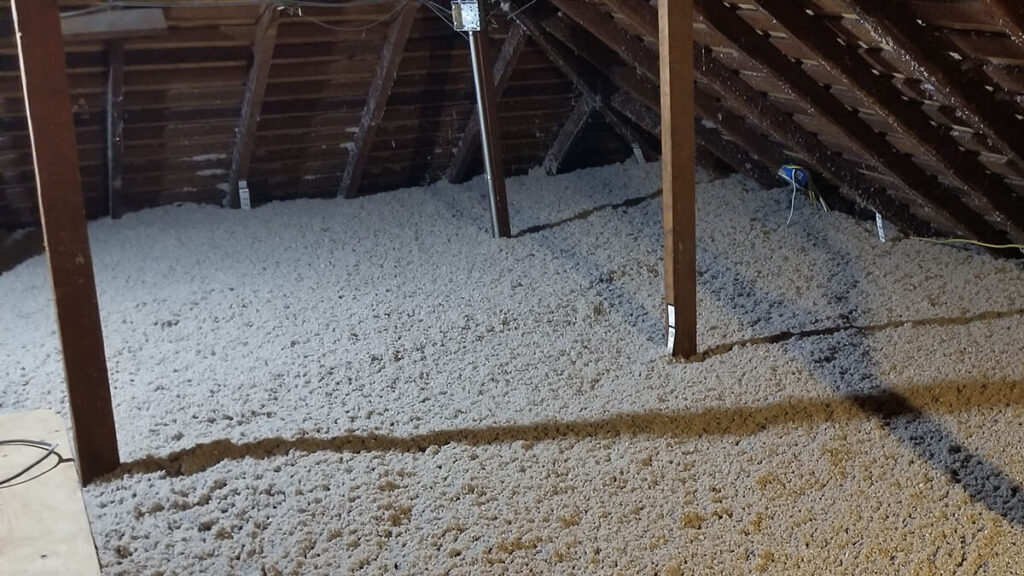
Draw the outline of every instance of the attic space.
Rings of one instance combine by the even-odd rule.
[[[1018,574],[1024,531],[1024,9],[1009,0],[750,0],[3,0],[0,8],[0,574],[410,574],[954,574]]]

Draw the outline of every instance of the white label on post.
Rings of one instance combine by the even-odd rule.
[[[676,329],[673,327],[669,327],[667,335],[667,349],[669,354],[674,353],[674,343],[676,335]]]
[[[646,163],[643,152],[638,144],[634,144],[632,148],[633,148],[634,155],[639,165],[640,164],[644,164]]]
[[[876,226],[878,235],[880,242],[885,243],[886,239],[884,227],[884,222],[882,217],[880,213],[876,212]]]
[[[251,200],[249,188],[246,180],[240,180],[238,185],[239,187],[239,193],[240,205],[242,209],[247,210],[251,210]]]
[[[674,328],[676,325],[676,312],[674,304],[667,304],[668,326]]]

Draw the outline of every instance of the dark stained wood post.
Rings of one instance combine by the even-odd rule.
[[[594,100],[585,97],[579,100],[559,131],[550,149],[546,155],[543,166],[547,174],[552,175],[558,174],[565,160],[572,145],[579,137],[598,104]]]
[[[100,319],[87,232],[82,188],[57,0],[12,0],[28,123],[33,148],[40,209],[55,300],[80,475],[83,483],[88,483],[99,476],[112,471],[120,464]]]
[[[692,0],[663,0],[659,6],[662,131],[665,274],[668,350],[674,356],[691,357],[697,354],[696,218],[694,117],[693,18]]]
[[[257,25],[252,49],[253,59],[248,77],[240,115],[232,157],[232,163],[229,175],[229,189],[224,204],[229,207],[240,208],[241,204],[239,192],[239,181],[247,180],[253,153],[255,149],[259,116],[264,100],[272,58],[276,42],[280,11],[275,4],[268,3],[263,5]]]
[[[559,32],[565,31],[557,26],[558,18],[537,19],[531,10],[519,10],[512,13],[514,18],[528,31],[530,35],[555,66],[559,68],[576,86],[585,100],[589,101],[593,112],[600,113],[604,119],[622,139],[632,147],[645,147],[639,131],[623,120],[607,104],[614,96],[614,91],[602,85],[594,67],[587,64],[585,59],[580,59],[587,53],[584,48],[567,42],[567,38],[557,36],[551,28],[558,28]],[[564,125],[545,161],[546,167],[551,165],[550,159],[559,154],[564,155],[569,150],[559,150],[559,146],[564,142],[571,145],[578,133],[572,133],[573,126],[567,126],[569,122],[581,120],[578,114],[582,112],[578,107],[573,116],[567,117],[567,125]]]
[[[405,52],[405,47],[414,24],[419,2],[409,0],[399,12],[391,24],[379,58],[376,74],[370,89],[352,149],[348,157],[346,166],[337,195],[347,198],[356,197],[359,193],[363,173],[368,162],[379,125],[383,118],[387,103],[397,76],[398,69]]]

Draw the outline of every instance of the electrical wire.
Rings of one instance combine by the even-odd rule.
[[[345,32],[366,30],[392,19],[405,4],[399,0],[353,0],[333,2],[314,0],[184,0],[180,1],[166,0],[108,0],[107,4],[62,13],[60,17],[65,18],[111,10],[115,8],[194,8],[217,7],[242,7],[272,4],[282,8],[293,8],[300,9],[299,16],[325,28]],[[364,26],[354,27],[340,27],[329,24],[309,15],[301,13],[301,8],[341,8],[384,5],[398,2],[394,11],[380,19]],[[415,0],[425,5],[454,30],[455,26],[451,15],[452,11],[431,0]],[[455,30],[461,35],[468,40],[468,36],[463,32]]]
[[[789,226],[792,220],[794,214],[795,208],[795,200],[798,190],[797,184],[793,181],[792,188],[791,205],[788,218],[785,225]]]
[[[110,10],[114,8],[191,8],[260,6],[268,3],[284,7],[337,8],[358,7],[389,4],[396,0],[353,0],[330,2],[319,0],[184,0],[180,1],[166,0],[109,0],[106,4],[94,6],[78,10],[63,12],[60,17],[70,17]]]
[[[509,18],[513,18],[520,13],[524,11],[534,5],[538,0],[532,0],[527,4],[514,11],[509,13]]]
[[[943,239],[939,239],[919,237],[909,237],[913,240],[918,240],[931,243],[947,245],[954,244],[965,244],[978,246],[993,249],[1016,249],[1024,251],[1024,245],[1018,244],[1005,244],[1001,245],[991,244],[973,240],[957,238]]]
[[[451,10],[447,10],[431,0],[418,0],[421,4],[425,5],[447,24],[450,27],[468,41],[469,39],[468,35],[461,31],[456,29]],[[448,17],[444,16],[446,11],[449,16]]]
[[[322,27],[332,30],[344,32],[359,32],[368,30],[376,26],[391,20],[406,6],[406,2],[399,0],[386,0],[389,2],[396,2],[396,7],[390,12],[379,19],[366,25],[350,27],[341,27],[329,24],[307,14],[303,14],[300,7],[297,15]],[[284,6],[286,9],[291,7]]]
[[[0,445],[9,445],[30,447],[45,450],[45,454],[13,475],[5,478],[0,479],[0,487],[10,483],[26,474],[43,462],[57,450],[58,444],[35,440],[18,439],[0,440]]]

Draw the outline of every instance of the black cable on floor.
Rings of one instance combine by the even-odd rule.
[[[7,440],[0,440],[0,446],[26,446],[46,451],[41,457],[13,475],[5,478],[0,479],[0,487],[10,483],[24,475],[39,465],[43,462],[56,451],[58,444],[35,440],[17,439],[9,439]]]

